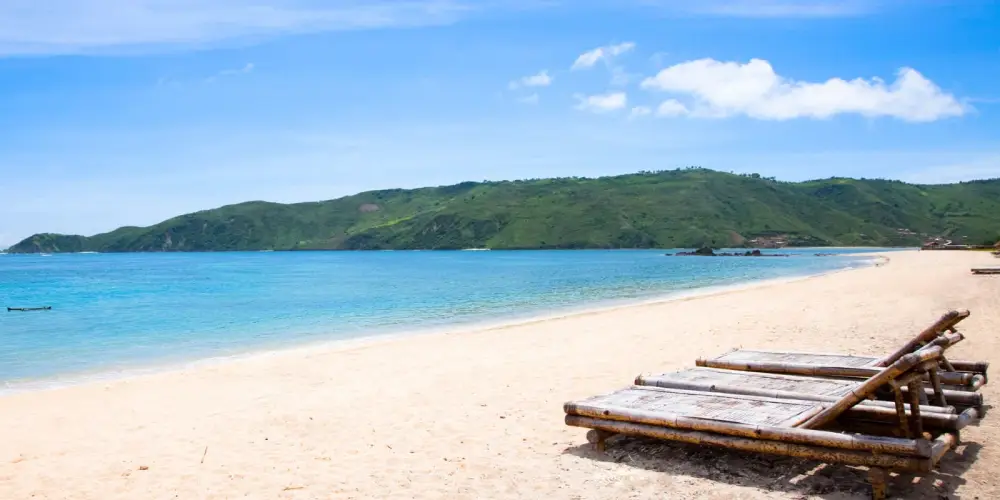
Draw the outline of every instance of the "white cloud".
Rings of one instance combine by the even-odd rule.
[[[279,34],[437,25],[452,23],[478,10],[497,7],[505,2],[478,3],[466,0],[128,0],[3,0],[0,4],[0,54],[64,54],[97,52],[144,51],[154,47],[200,45],[233,38],[271,36]]]
[[[530,95],[518,98],[518,102],[525,104],[533,105],[538,104],[539,100],[539,95],[536,93]]]
[[[657,108],[656,112],[657,116],[666,117],[671,117],[685,115],[689,112],[685,105],[675,99],[669,99],[662,102]]]
[[[636,106],[631,109],[629,116],[631,118],[636,118],[649,115],[653,112],[649,107],[645,106]]]
[[[588,96],[578,95],[575,96],[578,101],[576,108],[583,111],[588,111],[598,113],[608,112],[623,109],[627,104],[627,95],[623,92],[612,92],[612,93],[593,95]]]
[[[548,86],[552,83],[553,79],[545,69],[536,74],[523,77],[508,84],[508,87],[513,90],[523,87],[543,87]]]
[[[891,85],[878,78],[845,80],[834,77],[824,82],[797,81],[777,75],[767,60],[753,59],[745,64],[737,62],[722,62],[711,59],[701,59],[682,63],[661,70],[656,76],[645,79],[640,86],[647,89],[668,92],[688,97],[691,102],[686,107],[692,116],[721,118],[736,115],[744,115],[757,119],[784,120],[796,118],[827,118],[840,114],[851,113],[871,117],[887,116],[915,122],[933,121],[945,117],[962,115],[969,111],[968,107],[911,68],[902,68]]]
[[[619,44],[604,46],[593,49],[582,54],[576,59],[571,68],[574,70],[591,68],[600,61],[608,62],[615,57],[632,50],[636,45],[632,42],[625,42]]]

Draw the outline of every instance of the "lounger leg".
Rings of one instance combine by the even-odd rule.
[[[935,398],[935,404],[942,407],[947,406],[947,402],[943,392],[937,368],[934,368],[929,371]]]
[[[911,439],[914,437],[907,419],[903,394],[898,384],[894,381],[890,381],[890,385],[892,386],[895,398],[895,404],[898,417],[900,421],[900,428],[904,436]]]
[[[956,370],[952,364],[942,355],[940,358],[941,365],[943,366],[945,370],[951,372],[955,372]]]
[[[872,500],[885,500],[887,497],[887,480],[888,474],[884,469],[874,467],[869,469],[868,478],[872,488]]]
[[[908,394],[910,397],[910,411],[911,417],[910,422],[910,426],[913,431],[915,437],[920,437],[923,433],[923,428],[920,413],[920,395],[926,396],[919,382],[910,382],[908,385]]]
[[[606,440],[614,435],[614,433],[597,429],[591,429],[586,435],[588,442],[593,443],[597,451],[604,452],[606,449]]]

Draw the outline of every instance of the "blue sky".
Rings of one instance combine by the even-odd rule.
[[[0,248],[38,231],[93,234],[123,225],[148,225],[177,214],[253,199],[287,202],[328,199],[369,189],[434,185],[470,180],[611,174],[695,165],[795,180],[837,175],[883,177],[930,183],[1000,176],[1000,5],[987,0],[759,0],[576,0],[130,0],[4,0],[0,14]]]

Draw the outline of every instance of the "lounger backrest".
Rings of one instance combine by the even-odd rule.
[[[882,368],[878,373],[872,376],[839,400],[802,423],[797,427],[804,428],[816,428],[824,426],[839,417],[842,413],[873,395],[877,390],[891,381],[908,375],[914,370],[923,366],[926,362],[939,360],[943,352],[941,346],[933,346],[902,356],[890,366]]]
[[[906,344],[896,351],[880,360],[876,365],[882,367],[891,365],[905,355],[916,351],[942,334],[954,329],[957,324],[969,316],[970,312],[966,310],[952,310],[942,316],[930,326],[921,332]]]

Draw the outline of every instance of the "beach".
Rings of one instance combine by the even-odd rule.
[[[116,380],[0,397],[0,499],[127,499],[516,498],[866,498],[869,492],[864,470],[803,460],[670,444],[644,439],[613,440],[606,453],[597,453],[586,443],[585,430],[563,425],[563,402],[626,387],[638,374],[692,367],[696,358],[716,355],[736,347],[881,355],[895,348],[950,309],[968,308],[973,314],[958,327],[967,339],[950,351],[949,358],[1000,361],[1000,277],[972,275],[968,269],[998,264],[987,252],[901,252],[886,253],[887,264],[692,298],[613,308],[497,327],[303,349]],[[940,468],[916,482],[912,476],[894,476],[889,486],[893,496],[909,498],[1000,498],[999,453],[989,444],[1000,438],[998,422],[990,415],[980,424],[964,429],[959,449],[945,457]],[[982,388],[988,404],[999,396],[995,384]]]

